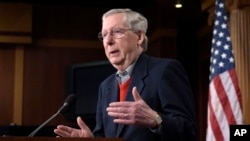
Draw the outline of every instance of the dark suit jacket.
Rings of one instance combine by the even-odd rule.
[[[132,77],[126,98],[126,101],[134,101],[132,94],[132,87],[136,86],[139,93],[144,100],[151,108],[159,113],[163,119],[162,126],[160,133],[154,133],[149,128],[135,127],[137,126],[120,125],[113,123],[113,118],[107,115],[106,109],[111,102],[118,101],[119,97],[119,89],[117,80],[114,73],[100,84],[96,117],[96,126],[93,132],[95,136],[112,137],[124,138],[127,141],[164,141],[169,140],[179,141],[183,140],[188,141],[195,141],[197,132],[196,133],[194,100],[188,79],[182,66],[175,60],[151,57],[143,53],[142,53],[135,65],[132,73]]]

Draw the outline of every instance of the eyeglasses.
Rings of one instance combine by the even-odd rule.
[[[126,32],[130,30],[133,30],[131,29],[125,29],[119,28],[115,28],[113,29],[109,32],[105,32],[101,33],[103,32],[98,33],[98,37],[100,41],[102,41],[106,39],[109,33],[110,33],[110,35],[114,38],[118,39],[124,37]]]

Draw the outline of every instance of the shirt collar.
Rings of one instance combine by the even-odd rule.
[[[134,67],[137,60],[135,62],[128,66],[125,70],[126,71],[117,71],[117,74],[123,76],[124,75],[128,75],[126,74],[131,75]]]
[[[124,70],[126,71],[117,71],[116,76],[117,80],[122,83],[126,82],[126,79],[127,81],[130,77],[134,68],[135,64],[137,60],[135,62],[128,66],[129,67]]]

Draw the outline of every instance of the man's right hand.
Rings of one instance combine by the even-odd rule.
[[[81,118],[82,117],[77,117],[77,123],[80,128],[81,129],[72,128],[68,126],[60,125],[58,125],[56,129],[55,128],[54,133],[58,135],[58,137],[94,137],[93,134],[89,128],[84,122]]]

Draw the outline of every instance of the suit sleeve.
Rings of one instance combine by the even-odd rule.
[[[193,95],[187,75],[180,63],[176,61],[170,61],[164,68],[159,84],[157,90],[158,88],[159,99],[161,99],[162,111],[160,114],[163,120],[161,130],[162,141],[164,140],[187,141],[196,141],[196,134],[195,116],[194,99]]]

